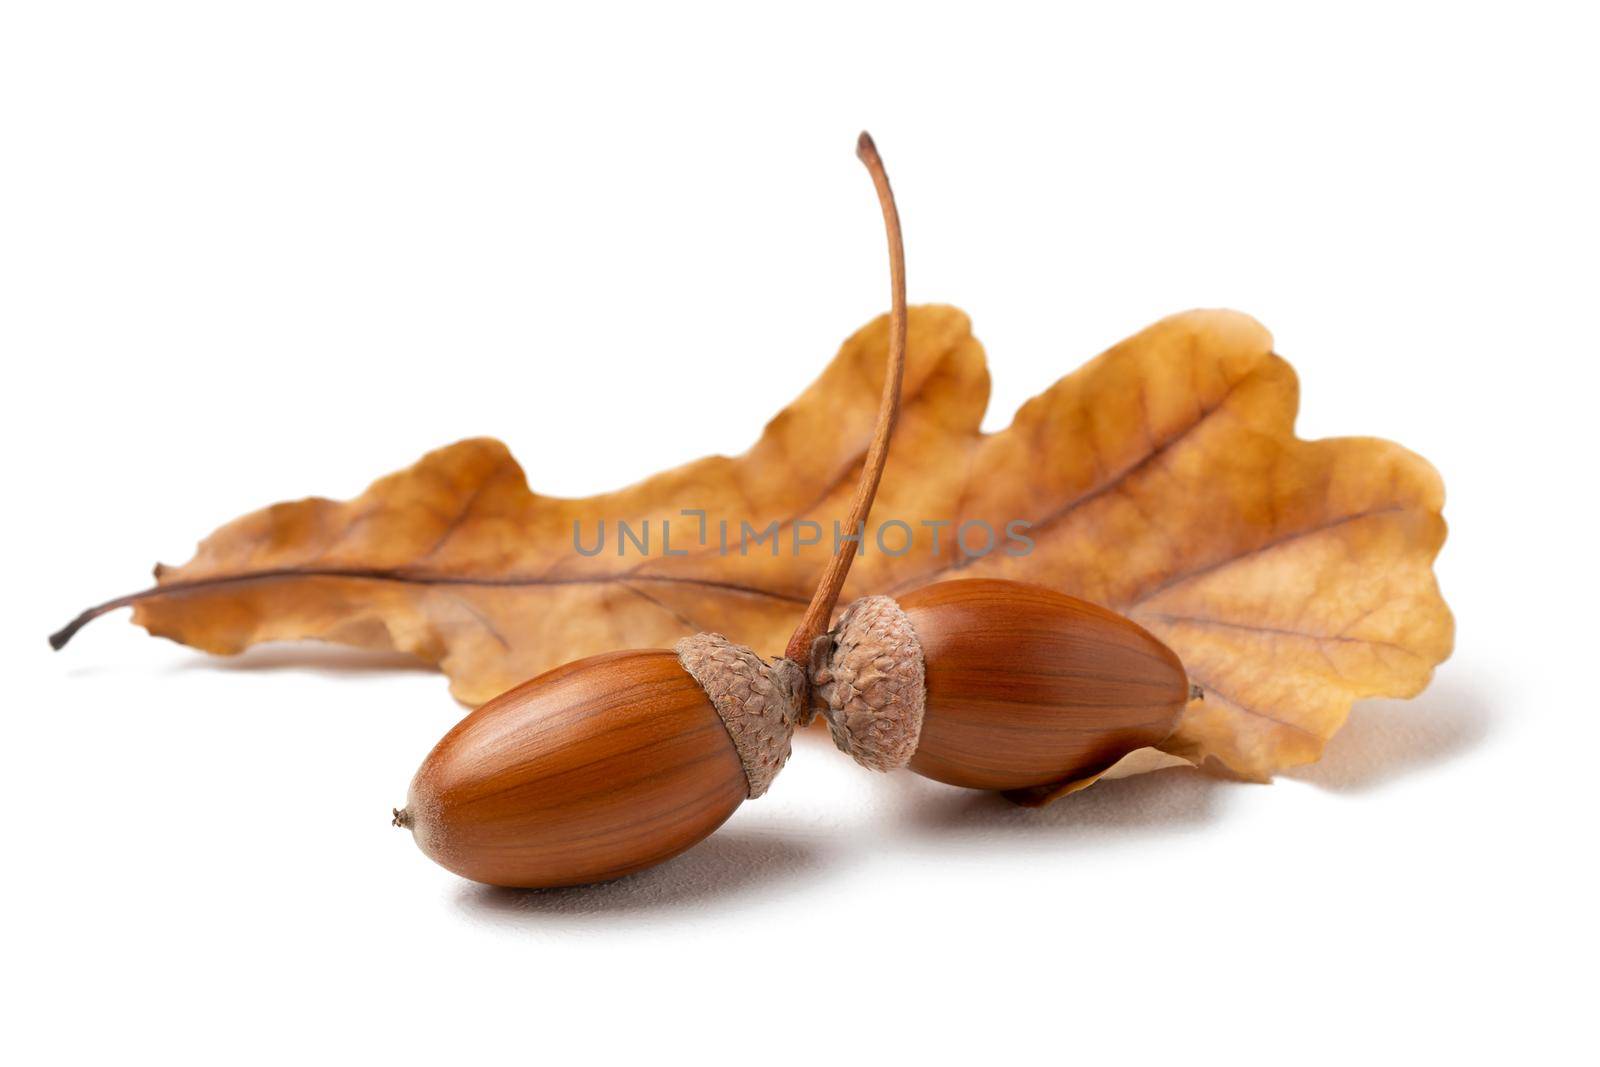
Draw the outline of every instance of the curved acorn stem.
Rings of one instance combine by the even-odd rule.
[[[906,352],[907,314],[904,255],[901,228],[894,196],[880,156],[870,135],[864,131],[858,139],[857,154],[870,172],[882,209],[888,242],[892,298],[888,360],[878,418],[849,513],[848,528],[853,531],[863,527],[880,482],[887,457],[890,440],[898,417]],[[826,631],[855,554],[852,544],[841,544],[826,566],[813,597],[788,644],[784,657],[804,667],[810,663],[813,643]]]

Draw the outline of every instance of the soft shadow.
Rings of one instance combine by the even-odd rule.
[[[995,793],[943,789],[936,792],[918,789],[906,798],[904,822],[922,832],[946,840],[979,843],[1004,839],[1009,843],[1026,842],[1054,850],[1073,843],[1089,844],[1135,832],[1162,834],[1192,829],[1215,820],[1218,799],[1224,791],[1255,787],[1214,777],[1189,768],[1170,768],[1125,778],[1106,780],[1040,808],[1019,807]]]
[[[645,915],[702,908],[730,898],[755,897],[757,890],[770,890],[805,880],[823,866],[822,849],[792,837],[726,828],[672,860],[657,867],[607,883],[561,889],[523,890],[468,884],[458,893],[457,904],[470,915],[527,923],[553,922],[594,915]]]
[[[436,673],[436,668],[409,654],[398,652],[371,651],[317,642],[287,642],[258,646],[234,656],[198,656],[172,668],[181,671],[202,670],[245,673],[286,670],[303,670],[321,674],[341,676],[354,674],[403,672]]]
[[[1338,792],[1360,792],[1379,787],[1407,774],[1459,756],[1479,745],[1491,733],[1494,715],[1487,701],[1473,690],[1459,683],[1437,685],[1410,701],[1391,700],[1364,702],[1354,707],[1347,723],[1328,744],[1320,762],[1286,772],[1284,776]]]

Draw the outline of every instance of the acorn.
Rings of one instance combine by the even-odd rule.
[[[899,597],[871,596],[850,604],[833,630],[814,644],[810,668],[811,691],[838,747],[867,767],[882,771],[904,766],[927,777],[956,786],[1001,791],[1018,803],[1037,806],[1091,782],[1129,752],[1165,741],[1194,692],[1178,657],[1153,635],[1125,617],[1088,602],[1038,586],[1003,580],[970,579],[935,583]]]
[[[410,828],[423,853],[457,874],[485,883],[519,887],[558,887],[604,881],[662,862],[707,837],[747,799],[762,796],[789,756],[791,735],[799,720],[799,668],[783,659],[775,666],[715,633],[680,640],[676,650],[632,650],[590,657],[556,668],[485,703],[450,731],[429,754],[411,784],[405,808],[394,813],[395,824]]]
[[[851,604],[831,631],[828,625],[855,553],[842,545],[829,560],[783,656],[770,661],[716,633],[686,637],[672,650],[636,650],[597,656],[562,666],[507,692],[467,716],[428,754],[395,818],[433,860],[466,877],[496,885],[543,888],[604,881],[662,862],[710,835],[747,798],[762,796],[789,756],[793,731],[821,712],[840,747],[866,766],[883,771],[903,766],[952,785],[1001,790],[1021,803],[1043,803],[1097,776],[1127,752],[1165,739],[1190,695],[1183,668],[1171,651],[1130,620],[1070,596],[1010,581],[941,582],[896,599],[874,595]],[[903,249],[892,193],[872,141],[863,133],[857,149],[876,185],[889,240],[892,298],[888,369],[877,424],[851,505],[847,528],[863,526],[878,486],[897,414],[905,359],[906,313]]]

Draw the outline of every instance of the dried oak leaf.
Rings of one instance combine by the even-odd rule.
[[[1004,432],[980,433],[989,385],[983,352],[960,310],[932,305],[911,310],[902,418],[868,529],[901,518],[917,537],[911,552],[892,558],[871,542],[852,570],[843,600],[953,577],[998,576],[1041,583],[1127,613],[1172,646],[1203,690],[1164,749],[1197,763],[1210,757],[1253,779],[1317,758],[1356,698],[1415,695],[1452,648],[1453,623],[1430,568],[1445,536],[1442,483],[1425,460],[1390,442],[1357,438],[1305,442],[1294,437],[1297,380],[1262,326],[1237,312],[1195,311],[1165,319],[1104,353],[1023,406]],[[536,496],[501,442],[471,439],[434,452],[347,502],[313,499],[275,505],[221,527],[182,568],[157,568],[159,595],[134,598],[134,620],[152,632],[215,653],[234,653],[261,641],[310,638],[411,653],[445,670],[458,699],[471,705],[569,659],[622,647],[666,647],[692,631],[726,632],[759,649],[781,650],[811,592],[869,442],[886,358],[887,322],[881,318],[852,336],[814,385],[769,423],[755,446],[740,457],[707,457],[613,493],[577,500]],[[965,521],[1030,522],[1031,553],[967,558],[952,535]],[[616,521],[651,528],[651,555],[617,557]],[[776,520],[783,543],[776,555],[765,540],[738,552],[741,521],[759,532]],[[609,532],[604,553],[590,558],[574,550],[574,522],[590,546],[603,519]],[[806,519],[822,525],[822,544],[791,550]],[[950,520],[936,554],[923,520]],[[662,555],[662,520],[671,520],[674,553]],[[720,519],[730,522],[729,553],[720,552]],[[700,521],[682,509],[706,512],[706,544],[699,543]]]

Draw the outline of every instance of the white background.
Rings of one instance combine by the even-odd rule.
[[[319,3],[6,4],[0,24],[0,344],[4,373],[4,994],[9,1062],[336,1060],[343,1062],[823,1062],[897,1056],[1018,1064],[1181,1056],[1284,1062],[1501,1057],[1566,1063],[1593,1056],[1595,638],[1594,504],[1597,255],[1596,28],[1581,5],[1097,5],[1075,12],[997,6],[606,8]],[[1419,700],[1360,704],[1322,763],[1262,788],[1176,771],[1103,785],[1037,814],[904,775],[872,778],[812,737],[771,792],[678,862],[607,887],[532,896],[484,890],[432,866],[387,820],[420,758],[459,714],[438,674],[393,661],[289,647],[216,662],[109,618],[54,655],[42,638],[83,605],[136,587],[224,520],[281,498],[349,495],[434,447],[471,434],[503,437],[542,493],[585,495],[710,452],[738,452],[888,298],[880,219],[852,145],[860,127],[875,132],[902,200],[912,301],[953,301],[972,314],[995,378],[988,428],[1085,358],[1163,315],[1192,306],[1231,305],[1261,318],[1303,378],[1303,435],[1377,434],[1421,451],[1444,473],[1452,533],[1437,569],[1460,626],[1457,652]]]

